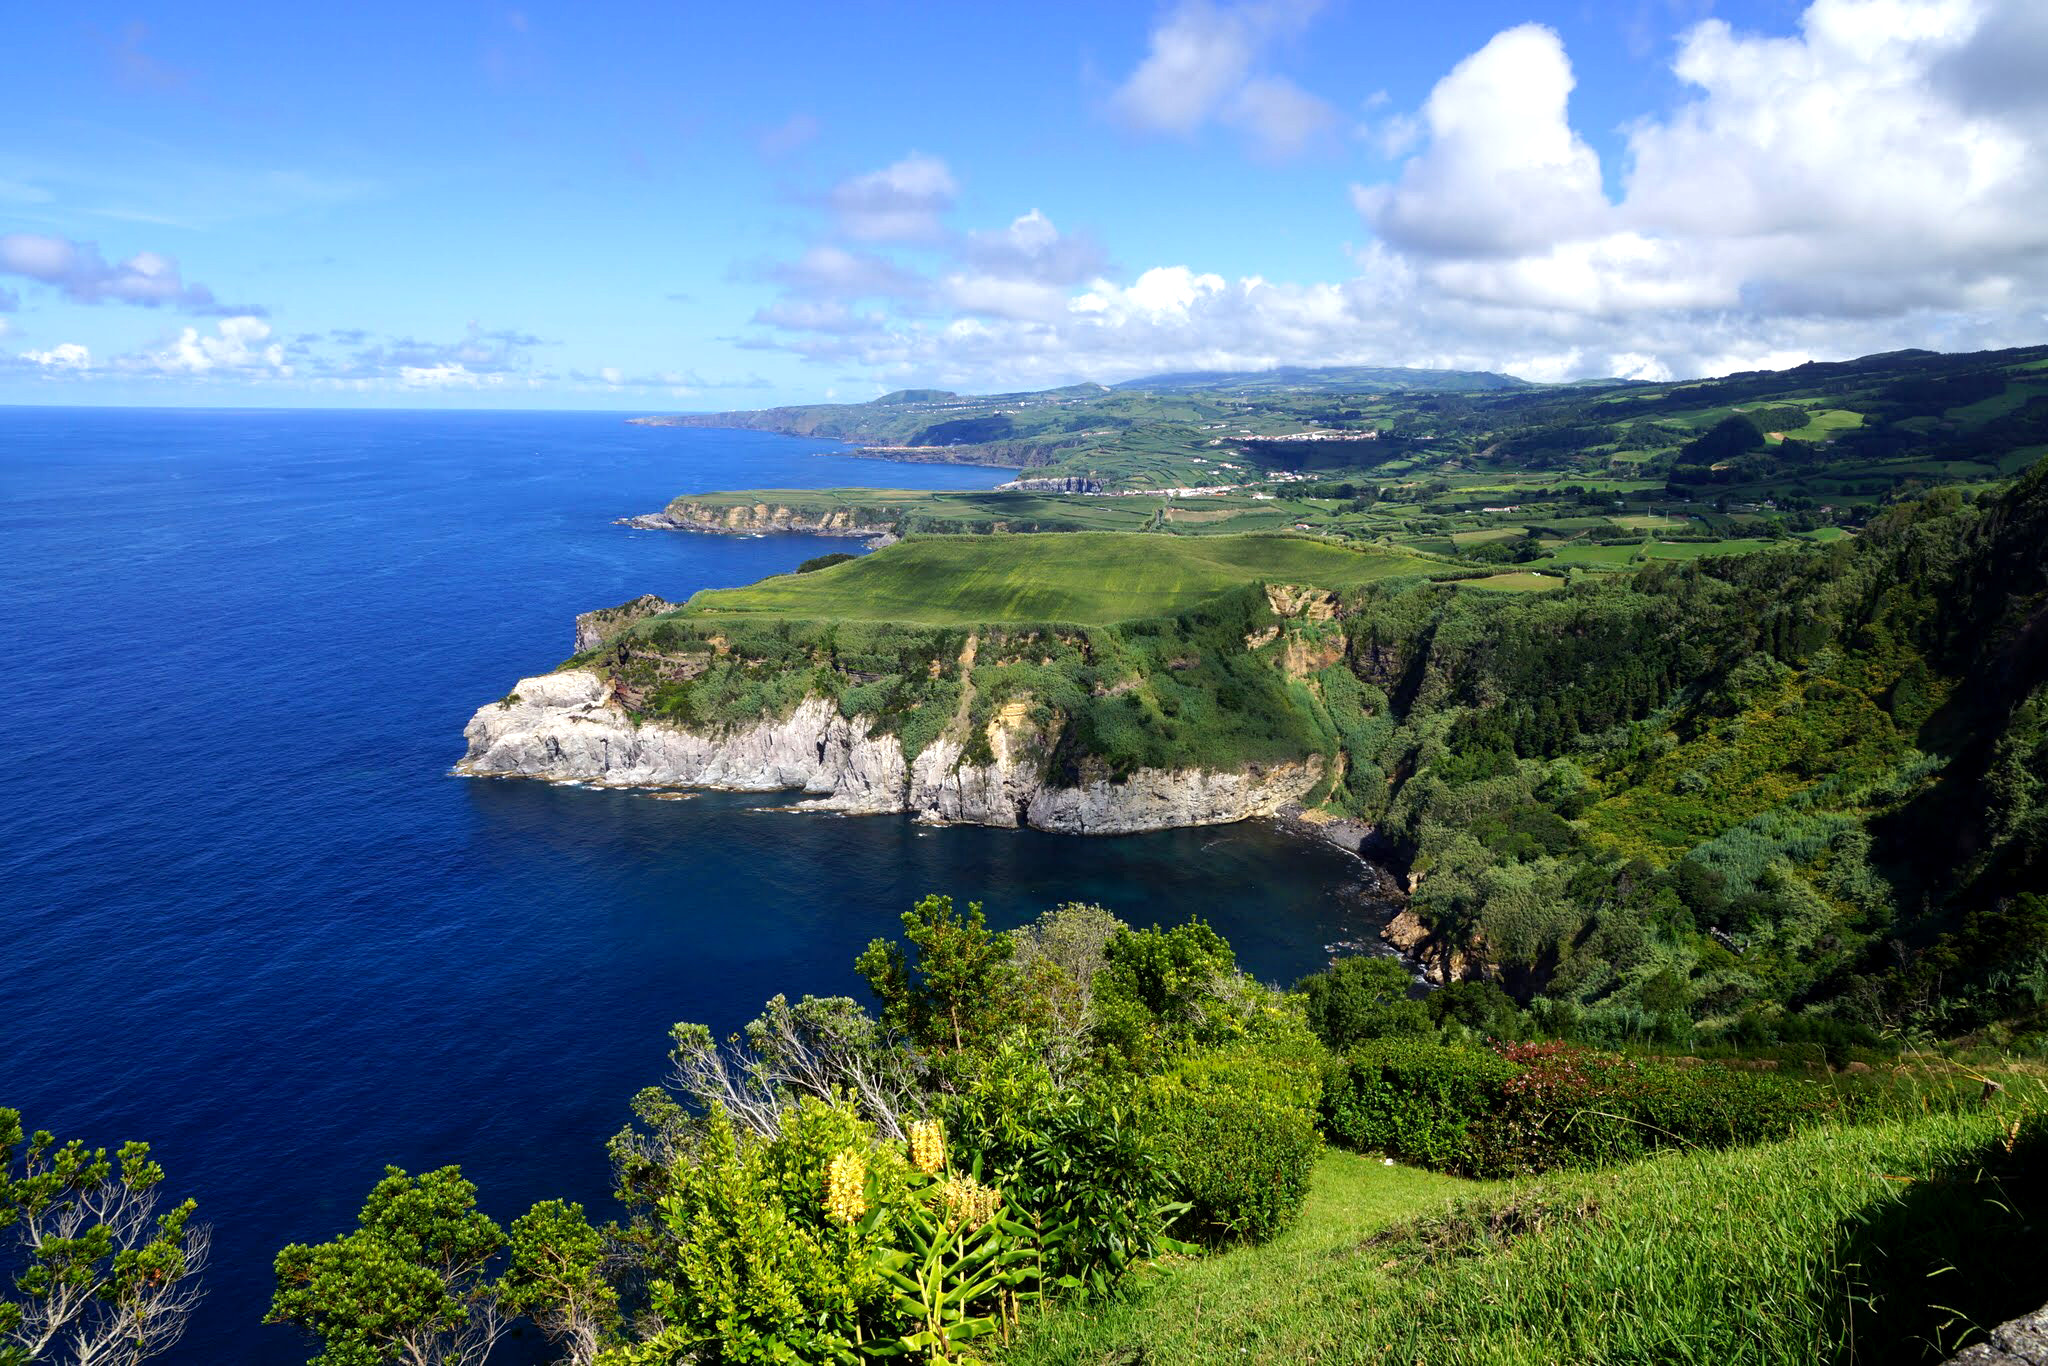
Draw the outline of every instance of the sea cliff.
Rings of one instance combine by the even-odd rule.
[[[480,708],[464,730],[468,748],[456,771],[471,776],[517,776],[621,786],[663,786],[801,792],[800,809],[868,814],[907,812],[924,821],[1032,828],[1075,834],[1114,834],[1226,823],[1279,812],[1315,785],[1324,770],[1321,756],[1230,771],[1141,768],[1120,782],[1104,778],[1064,786],[1047,778],[1042,758],[1051,738],[1036,729],[1023,708],[1007,708],[986,724],[987,762],[968,762],[963,736],[944,734],[907,760],[897,736],[875,733],[871,717],[842,715],[833,701],[809,697],[788,714],[715,735],[633,716],[621,703],[610,680],[595,670],[573,669],[521,680],[510,696]]]
[[[692,531],[725,534],[792,533],[855,538],[870,538],[893,534],[895,522],[866,518],[849,508],[808,509],[762,502],[731,505],[700,503],[679,499],[660,512],[620,518],[618,524],[640,529]]]

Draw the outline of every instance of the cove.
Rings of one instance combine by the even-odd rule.
[[[472,709],[569,654],[574,614],[637,596],[745,583],[848,543],[804,537],[729,539],[613,526],[685,492],[741,487],[989,487],[1010,472],[860,460],[833,444],[760,434],[631,427],[618,414],[211,412],[0,408],[0,685],[9,701],[8,762],[0,767],[0,995],[7,1007],[0,1098],[36,1126],[106,1144],[143,1137],[216,1232],[205,1303],[169,1363],[301,1362],[307,1354],[293,1332],[260,1326],[277,1248],[342,1232],[387,1161],[415,1170],[459,1162],[501,1221],[550,1195],[611,1215],[602,1142],[624,1122],[632,1092],[661,1078],[668,1026],[688,1018],[730,1032],[775,992],[856,992],[852,956],[927,891],[985,902],[994,924],[1015,925],[1066,899],[1102,902],[1137,924],[1208,917],[1259,976],[1285,981],[1324,962],[1330,943],[1369,937],[1376,909],[1354,860],[1257,825],[1101,839],[763,811],[777,798],[713,793],[689,799],[449,776]]]

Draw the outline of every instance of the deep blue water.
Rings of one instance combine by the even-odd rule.
[[[602,1141],[625,1121],[628,1097],[662,1075],[667,1026],[691,1018],[728,1032],[776,991],[855,992],[850,958],[927,890],[986,901],[992,921],[1014,925],[1066,899],[1100,900],[1139,924],[1207,915],[1260,975],[1283,980],[1322,963],[1326,943],[1363,932],[1353,865],[1258,826],[1102,840],[764,812],[760,798],[713,794],[690,801],[447,776],[471,710],[569,653],[574,613],[653,590],[676,600],[701,587],[745,583],[847,542],[696,537],[612,526],[681,492],[752,486],[986,487],[1002,472],[850,459],[832,445],[750,433],[641,428],[594,414],[158,412],[0,408],[0,686],[7,736],[0,771],[0,1100],[37,1126],[107,1144],[144,1137],[216,1231],[208,1299],[172,1363],[303,1362],[306,1348],[290,1330],[261,1327],[277,1247],[342,1233],[387,1161],[415,1170],[459,1162],[501,1220],[550,1195],[611,1214]]]

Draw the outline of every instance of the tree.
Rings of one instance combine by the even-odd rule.
[[[1423,1003],[1409,998],[1414,983],[1402,961],[1390,957],[1358,956],[1339,959],[1328,971],[1302,979],[1294,988],[1303,995],[1309,1026],[1332,1050],[1342,1052],[1364,1041],[1398,1035],[1418,1035],[1434,1032],[1430,1015]]]
[[[15,1273],[0,1285],[0,1366],[63,1363],[67,1366],[133,1366],[175,1345],[201,1293],[197,1278],[207,1259],[209,1229],[192,1223],[193,1200],[160,1211],[163,1171],[145,1143],[127,1142],[110,1161],[105,1148],[87,1149],[79,1139],[59,1145],[47,1130],[25,1137],[18,1111],[0,1108],[0,1263]]]
[[[276,1258],[277,1290],[265,1321],[296,1326],[324,1340],[311,1366],[481,1366],[512,1319],[525,1315],[565,1351],[564,1366],[588,1366],[618,1334],[617,1294],[605,1278],[606,1236],[588,1223],[581,1205],[545,1200],[514,1221],[510,1237],[475,1206],[476,1188],[452,1165],[415,1177],[393,1166],[368,1197],[354,1232],[320,1245],[289,1245]],[[510,1245],[510,1266],[499,1279],[489,1277],[490,1264]]]
[[[619,1327],[618,1294],[604,1275],[605,1236],[589,1224],[580,1204],[550,1200],[538,1203],[512,1223],[510,1231],[510,1266],[500,1284],[500,1303],[506,1310],[530,1317],[550,1340],[566,1348],[565,1366],[590,1366],[602,1348],[615,1338]]]
[[[494,1287],[484,1275],[489,1262],[507,1243],[502,1229],[475,1208],[475,1187],[453,1165],[415,1177],[389,1166],[362,1209],[357,1231],[317,1246],[294,1244],[280,1251],[275,1264],[278,1287],[266,1322],[295,1325],[324,1340],[324,1350],[312,1359],[312,1366],[377,1366],[394,1361],[409,1366],[480,1366],[505,1328]]]
[[[964,918],[954,908],[952,897],[929,895],[902,916],[906,939],[918,951],[913,961],[900,943],[877,938],[856,958],[855,967],[882,1003],[884,1024],[924,1046],[957,1051],[989,1040],[1007,1021],[1016,1007],[1017,981],[1012,938],[987,930],[981,903],[971,903]]]

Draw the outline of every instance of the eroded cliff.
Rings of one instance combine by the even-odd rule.
[[[634,717],[622,703],[609,679],[595,670],[577,669],[523,679],[507,698],[480,708],[465,729],[468,750],[456,771],[473,776],[517,776],[623,786],[666,786],[802,792],[805,809],[854,813],[910,813],[922,820],[1007,827],[1023,826],[1077,834],[1113,834],[1226,823],[1277,812],[1314,786],[1324,769],[1321,756],[1233,771],[1139,769],[1122,781],[1099,778],[1064,786],[1048,777],[1043,760],[1055,739],[1031,720],[1027,707],[1006,707],[987,723],[971,762],[965,737],[949,731],[908,758],[897,736],[876,733],[871,717],[845,717],[831,700],[809,697],[788,714],[715,735]]]

